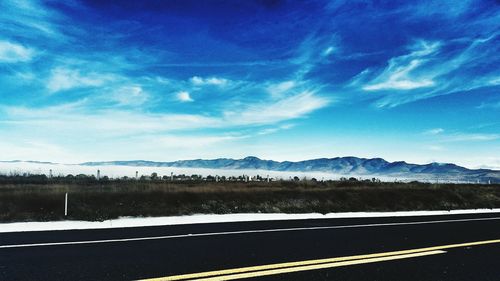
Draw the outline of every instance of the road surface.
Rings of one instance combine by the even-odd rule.
[[[458,215],[379,218],[325,219],[201,224],[109,229],[4,233],[0,233],[0,280],[239,280],[468,280],[500,280],[500,214],[476,214],[472,215]]]

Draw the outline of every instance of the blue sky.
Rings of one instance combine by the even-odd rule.
[[[452,162],[474,168],[481,167],[500,168],[500,9],[497,1],[352,1],[159,1],[62,1],[4,0],[0,3],[0,152],[2,159],[44,160],[71,163],[85,161],[142,159],[163,161],[180,159],[254,156],[277,160],[296,160],[338,156],[381,157],[391,161],[402,160],[415,163]]]

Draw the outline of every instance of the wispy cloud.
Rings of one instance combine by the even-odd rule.
[[[332,46],[328,46],[322,53],[323,56],[328,56],[332,54],[336,51],[336,47]]]
[[[488,84],[495,85],[500,85],[500,76],[495,76],[497,77],[492,77],[488,82],[490,83]]]
[[[85,99],[78,102],[40,108],[35,108],[15,106],[4,107],[0,108],[4,117],[0,121],[0,125],[7,126],[16,131],[27,131],[40,130],[49,135],[58,135],[63,134],[69,136],[90,135],[98,135],[102,137],[129,136],[144,134],[185,130],[213,128],[235,128],[268,125],[304,117],[310,113],[329,104],[330,100],[315,95],[311,92],[304,92],[274,102],[258,103],[242,106],[241,110],[224,111],[219,114],[205,115],[191,114],[147,113],[139,111],[108,109],[104,108],[100,110],[94,109],[89,111],[89,100]],[[126,92],[128,96],[116,97],[121,105],[133,105],[137,98],[140,103],[144,101],[142,89],[136,86],[129,86],[118,90]],[[291,128],[290,124],[277,127],[281,130]]]
[[[362,87],[365,91],[392,90],[410,90],[420,88],[433,86],[436,83],[433,81],[434,75],[431,75],[423,73],[417,74],[413,72],[415,70],[424,63],[429,56],[437,52],[441,43],[437,42],[431,42],[421,41],[412,47],[413,51],[409,54],[397,57],[390,60],[386,69],[378,76]]]
[[[274,83],[270,85],[267,87],[267,91],[274,97],[281,97],[290,90],[296,86],[297,82],[293,80],[288,80],[290,81],[286,81],[278,83]]]
[[[2,160],[25,160],[50,161],[58,161],[64,159],[75,159],[75,152],[72,152],[61,146],[49,142],[37,140],[26,140],[3,138],[0,142],[0,153],[2,156]]]
[[[228,84],[229,82],[229,80],[223,78],[219,78],[215,77],[204,78],[197,76],[193,76],[190,80],[191,83],[198,86],[205,85],[212,85],[223,86]]]
[[[500,15],[486,2],[427,1],[419,4],[403,2],[387,5],[373,5],[364,1],[308,1],[285,1],[270,9],[251,2],[233,11],[234,5],[206,5],[202,11],[185,3],[136,4],[133,0],[110,5],[104,1],[68,1],[0,0],[0,138],[5,146],[19,151],[20,156],[15,158],[30,157],[29,145],[59,157],[73,158],[67,151],[94,151],[93,157],[130,158],[203,156],[207,150],[216,156],[232,156],[244,153],[259,154],[259,150],[277,151],[285,144],[287,151],[281,156],[284,160],[301,145],[300,157],[313,154],[319,157],[346,150],[331,151],[333,140],[337,146],[352,146],[352,154],[373,148],[371,155],[384,157],[386,141],[377,143],[388,130],[396,135],[389,155],[408,155],[408,146],[400,143],[406,133],[416,137],[407,143],[441,155],[450,154],[454,147],[485,147],[483,155],[494,153],[499,140],[494,127],[466,128],[472,123],[488,123],[495,119],[498,102],[494,92],[499,86],[499,33],[496,28]],[[313,131],[315,149],[296,140]],[[368,144],[358,141],[360,132],[367,132],[374,141]],[[319,130],[321,122],[331,122],[331,130]],[[172,148],[167,155],[158,153],[157,147]],[[224,22],[211,17],[215,13],[224,13]],[[455,94],[457,99],[435,97]],[[174,26],[171,21],[183,25],[182,30]],[[288,138],[292,130],[299,138]],[[4,147],[0,154],[10,150]]]
[[[144,104],[149,98],[149,94],[144,91],[139,85],[132,85],[128,86],[124,86],[117,89],[112,92],[108,99],[115,101],[118,105],[123,106],[138,106]]]
[[[392,107],[423,99],[486,87],[496,86],[496,80],[497,74],[493,72],[486,72],[478,78],[474,74],[480,66],[492,63],[487,56],[492,50],[484,48],[491,44],[494,39],[498,37],[498,32],[485,38],[467,39],[465,43],[461,41],[439,42],[430,42],[421,40],[411,46],[411,53],[392,58],[388,61],[388,65],[378,76],[370,77],[377,72],[373,69],[367,69],[351,81],[351,86],[359,85],[362,90],[380,95],[375,104],[379,108],[386,107]],[[468,44],[464,49],[463,44]],[[463,84],[465,80],[469,82]]]
[[[19,44],[7,41],[0,40],[0,62],[8,63],[25,62],[31,60],[35,53],[33,49],[24,46]]]
[[[435,140],[439,142],[466,142],[464,143],[471,142],[484,142],[495,141],[500,139],[500,134],[488,133],[469,133],[455,132],[457,133],[441,134],[437,135]]]
[[[97,136],[101,137],[128,136],[147,133],[152,133],[191,129],[216,127],[221,126],[221,120],[200,115],[182,114],[159,114],[143,113],[124,110],[105,110],[88,112],[84,102],[36,109],[23,107],[11,107],[3,108],[4,119],[0,123],[9,126],[13,126],[14,130],[19,131],[29,131],[40,130],[49,135],[63,134],[69,136]]]
[[[441,140],[441,141],[446,142],[473,142],[480,141],[478,142],[487,141],[492,141],[500,139],[500,134],[491,134],[469,133],[454,133],[456,134],[451,134],[443,136]]]
[[[163,135],[165,136],[155,137],[150,140],[155,144],[157,148],[161,149],[168,148],[172,149],[175,148],[189,149],[198,148],[203,148],[221,143],[235,141],[246,138],[247,136],[216,135],[215,135]]]
[[[257,132],[257,135],[267,135],[275,133],[283,130],[287,130],[292,128],[296,125],[292,124],[286,124],[279,126],[270,128],[266,128],[261,130]]]
[[[0,29],[5,33],[16,34],[24,37],[27,34],[35,34],[35,36],[44,36],[53,39],[59,39],[63,37],[54,23],[55,20],[60,18],[59,14],[53,10],[47,9],[41,1],[31,0],[5,0],[0,2],[0,10],[3,10],[0,14],[0,22],[2,22]]]
[[[480,109],[500,109],[500,101],[494,101],[492,102],[483,102],[478,106],[475,108]]]
[[[442,128],[434,128],[424,131],[422,134],[427,136],[435,141],[440,142],[475,142],[488,141],[492,141],[500,139],[500,134],[490,133],[482,133],[454,131],[449,131]]]
[[[49,91],[54,93],[60,91],[67,90],[75,88],[88,87],[95,87],[103,85],[105,82],[113,79],[112,75],[107,74],[103,74],[92,72],[82,75],[80,71],[75,69],[61,68],[57,68],[51,71],[51,75],[47,82],[46,86]]]
[[[426,131],[424,131],[425,136],[426,135],[436,135],[440,134],[444,132],[444,129],[440,128],[432,128],[434,129],[430,129]]]
[[[432,151],[441,151],[445,150],[443,146],[439,145],[429,145],[425,146],[425,149]]]
[[[316,110],[326,106],[331,102],[327,98],[321,97],[314,94],[314,92],[306,91],[301,93],[281,99],[274,103],[261,103],[245,106],[239,111],[229,110],[224,113],[225,119],[232,120],[231,122],[239,124],[263,124],[276,123],[281,121],[294,119],[302,117]]]

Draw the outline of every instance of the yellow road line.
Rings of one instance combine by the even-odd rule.
[[[421,248],[398,251],[359,255],[321,259],[301,261],[280,263],[265,265],[219,270],[204,272],[163,277],[158,278],[144,279],[141,281],[166,281],[183,280],[225,275],[232,274],[236,274],[256,271],[277,269],[301,266],[313,265],[330,263],[334,263],[357,260],[378,258],[391,256],[412,254],[422,252],[426,252],[442,250],[453,248],[467,247],[474,246],[498,243],[500,243],[500,239],[495,240],[491,240],[454,244]]]
[[[296,272],[314,270],[338,267],[361,264],[371,263],[394,260],[403,259],[433,255],[447,253],[444,251],[439,250],[437,251],[421,252],[417,253],[374,258],[331,263],[303,266],[269,270],[228,275],[214,277],[210,277],[201,279],[194,279],[200,281],[219,281],[240,279],[272,275]]]

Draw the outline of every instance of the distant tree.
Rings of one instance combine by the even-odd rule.
[[[158,174],[155,172],[154,171],[151,175],[151,179],[154,180],[158,179]]]
[[[293,181],[300,181],[300,178],[298,176],[294,176],[293,179]]]

